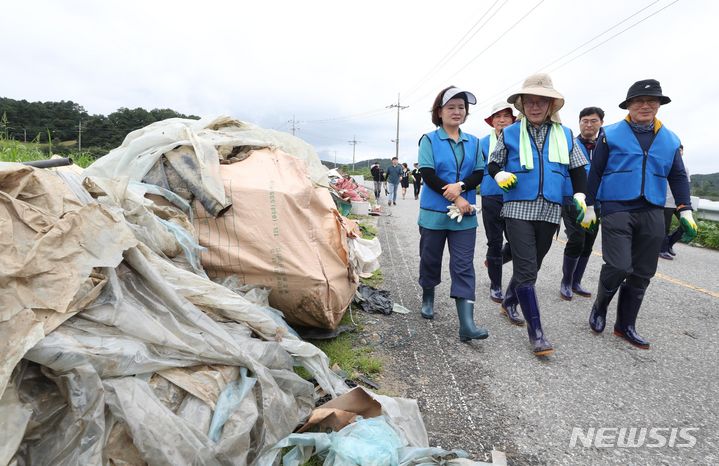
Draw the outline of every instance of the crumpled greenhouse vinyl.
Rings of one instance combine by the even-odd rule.
[[[109,160],[84,180],[69,169],[36,169],[18,164],[0,163],[0,365],[0,465],[255,465],[309,417],[317,395],[314,386],[297,375],[293,368],[301,364],[314,378],[324,392],[336,397],[349,389],[330,368],[325,353],[299,338],[267,300],[268,291],[244,290],[229,279],[217,284],[207,278],[198,259],[200,250],[187,206],[164,187],[141,183],[142,177],[118,176]],[[221,119],[200,122],[173,121],[175,136],[142,130],[123,144],[139,146],[149,159],[175,148],[180,137],[214,157],[226,149],[214,143],[223,140]],[[378,396],[383,413],[404,447],[428,447],[426,433],[415,401]],[[224,200],[217,189],[222,187],[212,162],[203,166],[205,197],[220,206]],[[250,126],[247,146],[267,147],[260,130]],[[322,183],[319,159],[307,161],[313,181]],[[277,136],[284,148],[304,147],[296,141]],[[148,199],[148,193],[169,200],[165,205]]]

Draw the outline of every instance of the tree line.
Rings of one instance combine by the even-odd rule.
[[[182,114],[171,109],[153,109],[149,111],[139,107],[132,109],[122,107],[106,116],[101,114],[90,115],[83,106],[72,101],[48,102],[31,102],[0,97],[0,137],[17,141],[58,144],[62,142],[77,141],[80,135],[83,151],[88,150],[98,155],[120,145],[127,134],[132,131],[146,126],[151,123],[173,117],[199,119],[199,116]]]

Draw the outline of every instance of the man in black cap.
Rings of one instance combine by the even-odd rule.
[[[656,117],[659,107],[670,102],[670,98],[663,95],[660,83],[652,78],[634,83],[629,89],[626,98],[618,107],[630,112],[624,120],[605,127],[604,134],[597,143],[591,162],[586,200],[587,209],[581,225],[586,228],[597,228],[597,219],[594,210],[595,201],[600,201],[602,210],[602,251],[604,263],[601,271],[596,299],[590,312],[589,325],[594,332],[601,333],[605,327],[607,308],[618,289],[619,293],[614,333],[637,347],[648,350],[650,343],[638,334],[635,327],[637,316],[647,287],[657,268],[658,256],[664,236],[663,208],[668,184],[676,201],[681,223],[690,238],[697,235],[697,226],[693,219],[688,181],[680,152],[681,143],[678,137],[664,126]]]

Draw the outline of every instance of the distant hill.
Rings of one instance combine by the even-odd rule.
[[[359,169],[363,167],[366,168],[370,166],[375,163],[379,163],[381,168],[386,169],[391,163],[391,158],[378,158],[372,159],[359,161],[355,163],[355,168]],[[343,168],[347,167],[351,170],[352,164],[350,163],[338,163],[336,167],[334,161],[321,160],[322,164],[329,168]],[[412,168],[410,165],[410,169]]]
[[[691,191],[692,195],[715,201],[719,201],[719,173],[712,174],[703,174],[691,175]]]

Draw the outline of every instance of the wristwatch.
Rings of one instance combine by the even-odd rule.
[[[464,182],[465,181],[459,181],[461,187],[461,191],[464,192],[466,192],[466,186]]]

